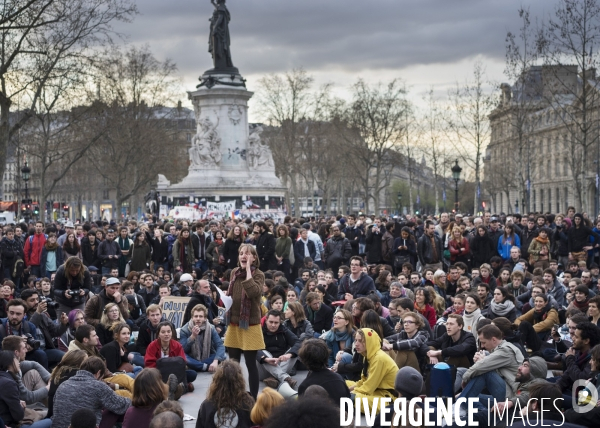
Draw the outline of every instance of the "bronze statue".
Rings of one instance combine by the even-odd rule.
[[[215,70],[233,68],[230,49],[230,45],[229,22],[231,18],[230,14],[225,4],[225,0],[210,0],[215,9],[210,20],[209,51],[211,53]]]

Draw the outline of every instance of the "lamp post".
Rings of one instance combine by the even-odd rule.
[[[398,216],[402,215],[401,214],[400,210],[402,206],[401,203],[402,198],[402,194],[403,193],[399,192],[397,194],[397,206]]]
[[[455,213],[459,213],[458,191],[458,183],[460,179],[460,175],[462,171],[462,169],[458,164],[458,160],[455,160],[455,165],[451,168],[453,180],[455,181]]]
[[[31,203],[29,199],[28,188],[28,182],[30,178],[31,169],[28,165],[28,161],[25,161],[25,165],[21,168],[22,178],[25,184],[25,197],[22,202],[25,204],[25,209],[23,213],[26,221],[28,221],[30,212],[29,211],[29,204]]]

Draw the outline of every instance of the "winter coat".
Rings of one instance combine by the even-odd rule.
[[[168,261],[169,251],[169,244],[164,236],[163,236],[161,240],[154,238],[150,241],[152,248],[152,261],[155,263],[164,263]]]
[[[281,324],[276,332],[269,331],[266,324],[262,326],[262,330],[265,347],[264,351],[267,351],[272,357],[277,358],[287,353],[291,353],[293,357],[297,357],[300,347],[302,343],[295,334],[291,332],[288,328]],[[268,357],[262,350],[257,352],[257,361],[262,364],[264,363],[264,358]]]
[[[393,254],[395,255],[393,256],[409,257],[411,263],[414,269],[416,267],[417,259],[417,244],[413,237],[409,237],[409,239],[396,238],[393,245],[394,249]],[[408,248],[405,250],[397,250],[401,246],[405,246]]]
[[[275,254],[276,239],[270,232],[264,231],[266,232],[261,233],[256,244],[256,249],[260,262],[260,268],[264,273],[268,270],[272,270],[277,268],[277,260]]]
[[[57,302],[68,307],[75,307],[81,305],[85,300],[85,295],[86,297],[91,289],[92,282],[90,273],[87,268],[84,268],[83,283],[79,282],[78,278],[73,278],[70,284],[65,272],[65,265],[60,266],[56,272],[54,282],[54,297]],[[70,299],[65,298],[65,291],[68,289],[77,291],[84,290],[84,296],[74,296]]]
[[[389,392],[394,390],[394,385],[398,368],[393,359],[385,352],[381,348],[381,339],[375,331],[369,328],[364,328],[363,330],[366,343],[366,360],[365,364],[368,365],[368,372],[362,371],[360,380],[354,386],[353,392],[358,399],[367,398],[369,408],[373,408],[374,398],[390,397],[393,402],[395,394]],[[378,408],[381,409],[381,400],[379,400]]]
[[[215,360],[220,361],[224,361],[226,358],[225,351],[225,347],[221,338],[215,328],[212,324],[208,324],[210,329],[211,339],[211,344],[210,355],[214,355]],[[192,356],[192,347],[193,341],[191,340],[193,324],[193,320],[191,320],[180,329],[180,337],[179,341],[183,348],[184,352],[188,355]]]
[[[150,320],[146,319],[141,325],[139,330],[138,337],[135,343],[135,351],[140,353],[143,356],[145,356],[147,348],[152,342],[158,338],[158,333],[157,328],[152,326]]]
[[[103,266],[98,256],[99,242],[95,240],[93,249],[88,237],[84,237],[81,241],[81,249],[82,259],[86,267],[93,266],[99,269]]]
[[[319,333],[323,331],[327,331],[331,329],[333,322],[333,310],[322,302],[320,309],[314,314],[314,318],[311,322],[312,327],[315,331]],[[309,312],[307,306],[304,306],[304,311],[308,319]]]
[[[122,356],[121,353],[121,349],[119,343],[114,340],[104,344],[100,350],[100,353],[105,359],[107,369],[112,372],[117,372],[122,363],[129,363],[128,354],[129,354],[126,350]]]
[[[346,264],[349,260],[351,256],[351,247],[350,242],[342,232],[339,237],[333,236],[327,241],[324,253],[324,262],[326,262],[328,267],[334,270],[337,270],[341,264]]]
[[[305,251],[305,247],[309,247],[308,248],[309,255],[314,261],[317,253],[315,243],[308,238],[306,244],[302,239],[298,239],[294,244],[294,249],[295,267],[300,268],[304,265]]]
[[[367,263],[372,264],[377,264],[383,262],[382,246],[383,236],[385,229],[380,228],[377,231],[377,227],[378,226],[374,225],[368,229],[366,235],[366,243]]]
[[[519,367],[523,362],[524,358],[519,349],[503,339],[498,346],[491,351],[485,358],[479,360],[464,373],[463,381],[466,385],[472,378],[494,370],[506,383],[506,398],[511,399],[517,394],[518,384],[515,379]]]
[[[96,380],[93,374],[87,371],[79,370],[76,375],[65,381],[58,388],[55,396],[54,405],[54,414],[52,420],[52,428],[69,428],[72,415],[75,411],[81,408],[88,408],[93,410],[96,415],[96,421],[99,426],[102,418],[102,410],[104,409],[119,415],[123,415],[131,405],[130,399],[116,394],[106,383]]]
[[[373,280],[370,276],[363,272],[361,272],[360,277],[356,281],[352,282],[350,280],[350,273],[346,274],[340,279],[338,289],[338,300],[346,300],[345,295],[347,293],[351,294],[354,299],[367,296],[370,292],[375,290],[375,285]]]
[[[471,333],[475,336],[477,336],[477,324],[481,319],[486,318],[482,314],[479,308],[469,314],[464,311],[463,316],[464,323],[463,330]]]
[[[116,303],[112,297],[108,297],[105,290],[102,290],[99,294],[95,295],[87,302],[84,312],[86,322],[94,326],[99,324],[103,309],[109,303]],[[117,304],[120,310],[121,314],[125,320],[129,319],[128,300],[122,294],[120,303]]]
[[[212,325],[214,317],[215,319],[218,315],[218,307],[214,300],[209,296],[194,292],[191,296],[190,300],[187,304],[183,319],[182,324],[183,325],[187,324],[191,318],[192,310],[196,305],[201,304],[207,308],[208,312],[208,320]]]
[[[525,260],[529,260],[529,252],[528,254],[529,247],[533,239],[537,237],[539,233],[537,228],[535,225],[534,228],[530,230],[528,227],[524,227],[520,235],[521,247],[521,252],[522,256]]]
[[[144,244],[140,245],[135,245],[135,244],[130,247],[130,261],[131,259],[130,268],[131,271],[142,272],[146,269],[149,269],[152,254],[150,246],[144,241]]]
[[[157,339],[151,342],[146,351],[145,357],[144,359],[146,368],[156,368],[156,363],[158,359],[162,358],[162,353],[160,339]],[[183,348],[181,344],[175,340],[171,339],[169,345],[169,357],[182,357],[184,361],[187,361]]]
[[[347,226],[343,231],[346,237],[349,241],[351,246],[351,250],[352,256],[359,255],[359,245],[360,241],[364,236],[364,232],[362,227],[355,227],[357,226],[351,227]]]
[[[417,249],[418,257],[419,261],[423,267],[428,264],[434,263],[434,253],[430,237],[425,234],[418,239]],[[443,258],[443,252],[441,240],[435,233],[433,237],[435,243],[437,258],[437,262],[442,262]]]
[[[195,256],[193,247],[191,239],[188,239],[186,251],[185,270],[183,266],[184,261],[180,260],[180,248],[181,244],[178,238],[174,243],[172,248],[173,266],[175,268],[182,268],[182,272],[189,273],[191,272],[194,265],[195,260]]]
[[[308,320],[303,320],[297,323],[297,327],[294,327],[289,319],[286,319],[283,324],[287,328],[293,333],[297,336],[301,343],[303,341],[306,339],[314,338],[314,330],[311,324]]]
[[[578,252],[583,251],[583,247],[589,245],[589,237],[593,236],[596,242],[600,242],[600,236],[590,228],[583,225],[583,220],[578,229],[573,222],[573,226],[569,230],[567,234],[568,240],[568,249],[569,253]]]
[[[11,372],[5,371],[0,373],[0,389],[2,393],[0,396],[0,419],[6,424],[10,426],[17,426],[24,417],[24,409],[20,403],[20,395],[18,385]]]
[[[206,258],[210,268],[213,268],[219,266],[219,256],[223,256],[223,248],[226,241],[224,241],[219,244],[215,241],[212,241],[209,245],[206,251]]]
[[[383,261],[389,264],[393,264],[394,238],[390,232],[386,230],[382,238],[382,257]]]
[[[463,330],[461,330],[459,339],[456,342],[446,333],[435,339],[431,339],[426,342],[427,347],[432,347],[436,350],[442,350],[442,359],[446,359],[452,357],[459,357],[466,356],[469,360],[471,366],[473,363],[473,357],[477,349],[477,346],[475,338],[473,334]]]
[[[228,269],[233,269],[238,266],[239,248],[243,242],[233,239],[226,239],[222,249],[222,254],[226,260]]]
[[[547,312],[545,317],[541,322],[536,322],[534,317],[535,309],[532,309],[526,313],[517,318],[514,322],[517,326],[523,321],[527,321],[531,323],[535,332],[538,333],[549,332],[555,324],[559,324],[559,318],[558,313],[555,308],[550,308]]]
[[[53,322],[48,313],[41,313],[35,311],[31,317],[30,320],[42,334],[45,342],[45,349],[56,349],[55,343],[54,339],[60,337],[69,327],[68,322],[67,324],[57,323],[59,324]]]
[[[12,275],[13,270],[15,262],[19,259],[24,260],[24,252],[20,242],[16,239],[10,240],[5,236],[0,242],[0,246],[1,262],[2,268],[9,269]]]
[[[122,254],[119,246],[116,241],[110,241],[106,239],[99,244],[98,249],[98,256],[102,263],[102,267],[111,269],[119,267],[119,260]],[[109,258],[111,255],[116,257]]]
[[[451,263],[455,263],[457,261],[465,260],[469,258],[470,250],[469,243],[467,239],[463,237],[460,241],[456,241],[455,239],[451,239],[448,244],[448,248],[450,252],[451,257],[450,258]]]
[[[485,263],[489,263],[491,258],[495,255],[496,250],[492,239],[487,233],[482,237],[477,233],[472,240],[470,249],[472,254],[473,266],[478,267]]]
[[[39,266],[41,262],[41,254],[47,239],[46,234],[35,234],[30,236],[26,237],[25,241],[24,250],[25,262],[26,266]]]

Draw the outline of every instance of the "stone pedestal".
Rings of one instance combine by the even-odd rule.
[[[159,179],[157,189],[162,196],[177,198],[193,196],[214,200],[215,197],[226,198],[246,196],[251,197],[284,197],[285,189],[275,174],[275,169],[270,149],[260,141],[261,126],[256,126],[249,130],[248,117],[248,101],[254,94],[245,88],[245,82],[239,73],[225,74],[210,70],[203,75],[196,91],[187,93],[194,107],[197,131],[193,138],[189,154],[190,163],[188,175],[179,183],[172,185],[163,177]]]

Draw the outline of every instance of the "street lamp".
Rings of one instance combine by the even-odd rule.
[[[25,199],[21,202],[25,204],[25,209],[23,213],[26,221],[28,220],[29,214],[29,205],[31,202],[29,201],[28,186],[28,182],[30,179],[31,168],[28,166],[28,162],[26,161],[25,160],[25,165],[21,168],[22,178],[25,184]]]
[[[402,195],[400,191],[397,194],[397,206],[398,216],[400,216],[400,208],[403,206],[401,205]]]
[[[462,171],[462,169],[458,164],[458,160],[455,160],[455,165],[451,168],[453,180],[455,181],[455,213],[459,213],[458,191],[458,183],[460,179],[460,175]]]

